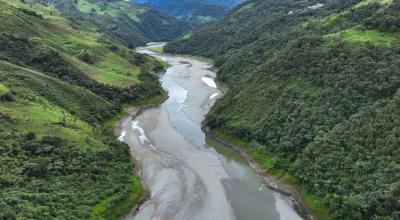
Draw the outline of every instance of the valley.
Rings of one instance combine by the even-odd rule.
[[[211,109],[205,120],[205,124],[222,136],[242,143],[267,171],[298,188],[309,207],[322,219],[397,219],[399,206],[399,150],[398,116],[397,111],[388,112],[397,102],[399,83],[399,10],[399,1],[361,0],[349,1],[268,1],[252,0],[240,5],[221,21],[192,30],[189,37],[181,37],[166,45],[164,52],[210,57],[218,69],[217,78],[230,89]]]
[[[207,139],[201,128],[201,122],[216,98],[222,94],[217,88],[213,80],[215,73],[209,70],[210,64],[191,58],[164,55],[152,52],[150,48],[158,48],[153,43],[150,47],[137,49],[139,52],[149,54],[171,64],[160,80],[163,88],[168,92],[168,99],[160,106],[146,110],[136,117],[127,117],[122,122],[120,139],[129,145],[133,156],[138,160],[142,168],[140,172],[142,178],[150,191],[150,197],[139,210],[135,216],[129,216],[125,218],[138,220],[151,219],[266,219],[277,219],[288,220],[303,219],[293,210],[291,199],[273,191],[269,188],[240,155],[233,150]]]
[[[188,219],[287,220],[308,219],[395,220],[400,219],[400,72],[400,1],[394,0],[217,0],[158,1],[152,0],[0,0],[0,219],[68,219],[109,220]]]

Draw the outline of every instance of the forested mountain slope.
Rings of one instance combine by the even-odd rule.
[[[202,4],[216,5],[232,8],[244,0],[193,0],[196,2]],[[171,4],[177,4],[182,1],[174,0],[135,0],[135,2],[142,4],[156,5]]]
[[[170,43],[164,48],[168,52],[188,53],[213,58],[219,70],[218,79],[228,84],[229,89],[225,96],[216,103],[206,120],[208,126],[248,141],[256,148],[268,155],[275,156],[270,168],[284,169],[297,177],[308,190],[319,197],[336,219],[400,219],[400,151],[399,109],[400,63],[400,1],[380,0],[349,0],[301,1],[252,0],[239,5],[222,21],[202,27],[185,36]]]
[[[159,12],[155,10],[123,0],[115,0],[111,1],[103,0],[25,0],[28,2],[40,2],[48,5],[52,5],[61,11],[65,15],[69,17],[72,21],[82,26],[90,27],[95,31],[100,31],[131,48],[143,45],[147,42],[154,41],[168,41],[179,36],[190,27],[186,22],[180,21],[173,17]]]
[[[152,58],[139,54],[123,45],[118,37],[114,38],[101,30],[93,31],[90,26],[83,26],[54,7],[17,0],[0,0],[0,219],[114,219],[122,214],[121,208],[113,209],[122,203],[127,202],[123,207],[127,208],[140,198],[141,188],[138,178],[134,176],[132,170],[133,166],[127,146],[116,141],[111,131],[102,125],[104,121],[119,112],[123,103],[134,102],[161,95],[162,91],[155,73],[162,70],[162,65]]]
[[[221,19],[228,11],[232,7],[240,3],[240,1],[218,1],[196,0],[169,0],[165,1],[153,0],[134,0],[135,3],[143,4],[161,11],[168,14],[176,17],[181,20],[187,21],[193,24],[200,24],[215,21]]]

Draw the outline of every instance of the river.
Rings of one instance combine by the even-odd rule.
[[[201,123],[212,105],[221,94],[214,82],[215,72],[210,70],[211,65],[197,59],[179,56],[166,55],[152,52],[149,48],[158,46],[158,44],[149,44],[149,46],[137,49],[141,53],[145,53],[167,62],[171,65],[160,79],[163,89],[168,92],[169,98],[158,107],[146,110],[136,118],[127,118],[122,123],[122,132],[119,139],[129,145],[133,156],[139,161],[141,168],[140,175],[150,192],[150,197],[133,216],[128,215],[125,219],[136,220],[156,220],[160,219],[193,220],[223,220],[227,219],[250,220],[279,220],[294,220],[301,219],[292,207],[290,200],[268,188],[240,155],[231,149],[207,140],[201,129]]]

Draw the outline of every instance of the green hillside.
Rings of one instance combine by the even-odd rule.
[[[132,1],[142,4],[173,16],[181,20],[186,21],[196,26],[206,23],[215,21],[220,19],[228,12],[229,8],[233,6],[238,3],[232,2],[232,5],[224,5],[230,3],[226,2],[205,1],[193,0],[181,0],[159,1],[135,0]]]
[[[398,89],[400,85],[400,2],[384,0],[351,0],[300,1],[252,0],[239,5],[222,21],[202,27],[173,41],[164,48],[165,52],[185,53],[213,58],[219,68],[218,79],[228,85],[229,89],[225,96],[217,102],[205,121],[212,128],[246,141],[273,160],[269,161],[271,170],[284,170],[295,178],[294,182],[299,186],[305,199],[311,194],[327,211],[312,207],[322,219],[400,219],[400,200],[400,161],[398,149],[400,142],[398,124],[400,117],[396,109],[400,108]]]
[[[105,0],[25,0],[32,2],[38,2],[56,7],[65,15],[69,17],[73,23],[78,24],[86,28],[90,28],[94,31],[101,32],[110,37],[131,48],[141,46],[150,41],[156,42],[163,41],[168,41],[180,35],[190,27],[186,22],[180,21],[173,17],[143,6],[135,5],[128,1],[122,0],[115,0],[111,1]]]
[[[159,84],[157,73],[163,69],[162,64],[148,56],[142,55],[127,47],[120,39],[100,30],[96,31],[75,21],[53,6],[17,0],[0,0],[0,7],[0,219],[116,219],[130,209],[141,197],[142,189],[138,179],[133,173],[134,166],[127,146],[115,140],[113,133],[103,122],[120,112],[124,103],[134,103],[162,95],[162,90]]]

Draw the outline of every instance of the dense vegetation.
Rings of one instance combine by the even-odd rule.
[[[120,38],[107,34],[107,30],[94,31],[91,26],[83,26],[54,7],[20,0],[0,0],[0,7],[0,219],[116,219],[125,212],[140,199],[142,189],[137,177],[133,173],[133,165],[127,146],[115,140],[112,130],[103,123],[121,110],[121,105],[127,102],[137,102],[158,96],[162,93],[157,74],[163,67],[158,61],[129,49]],[[135,35],[127,33],[130,39],[135,39]],[[106,26],[111,24],[104,20]]]
[[[400,135],[398,127],[400,116],[397,110],[400,106],[398,89],[400,85],[400,5],[399,1],[360,0],[348,1],[335,0],[317,1],[270,0],[266,1],[251,0],[240,5],[221,21],[195,30],[185,37],[175,40],[164,48],[168,52],[189,53],[213,58],[219,68],[218,79],[226,83],[229,88],[225,96],[216,103],[205,121],[209,126],[252,143],[254,147],[264,152],[267,158],[273,154],[272,167],[285,170],[295,176],[307,190],[319,198],[335,219],[400,219],[400,162],[399,153]]]
[[[1,168],[2,172],[0,180],[2,187],[0,194],[0,212],[3,219],[87,219],[96,216],[92,211],[92,207],[98,202],[105,198],[113,196],[114,200],[107,205],[111,206],[126,197],[132,189],[132,180],[130,160],[128,149],[115,141],[105,142],[108,147],[100,149],[86,148],[50,134],[37,139],[33,133],[0,132],[0,138]]]
[[[115,0],[111,1],[105,0],[28,0],[26,1],[40,2],[49,5],[53,5],[65,15],[69,17],[71,21],[82,26],[90,27],[95,31],[100,31],[110,37],[131,48],[143,45],[148,42],[153,41],[168,41],[180,35],[190,27],[186,22],[180,21],[175,18],[146,7],[138,5],[134,5],[128,1],[122,0]]]
[[[231,8],[243,1],[241,0],[196,0],[194,1],[200,4],[217,5],[226,7]],[[135,2],[142,4],[157,5],[168,4],[172,4],[172,3],[176,4],[177,0],[135,0]]]
[[[220,19],[227,13],[229,8],[234,6],[240,2],[238,1],[218,1],[196,0],[171,0],[167,1],[149,0],[134,0],[134,2],[146,5],[178,18],[178,19],[186,21],[194,25],[196,25],[210,22],[215,21]]]

